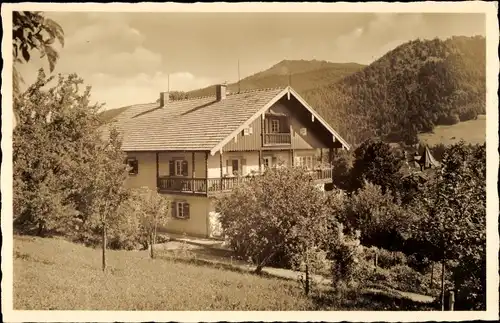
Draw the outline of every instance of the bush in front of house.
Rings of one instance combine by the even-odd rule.
[[[240,258],[249,259],[256,267],[256,272],[260,273],[264,267],[277,262],[286,262],[288,266],[296,267],[304,263],[307,276],[313,273],[313,268],[311,252],[324,246],[326,240],[331,239],[328,235],[328,222],[331,216],[327,201],[327,195],[320,191],[313,183],[311,175],[301,168],[280,168],[271,168],[262,175],[240,185],[229,194],[218,199],[216,203],[216,212],[220,213],[220,222],[228,244]]]

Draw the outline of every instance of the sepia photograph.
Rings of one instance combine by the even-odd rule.
[[[109,312],[108,320],[167,320],[193,321],[228,320],[271,319],[244,313],[271,313],[279,321],[352,319],[414,321],[424,318],[498,318],[498,151],[498,36],[497,3],[475,1],[460,3],[398,3],[307,4],[278,3],[204,4],[3,4],[2,73],[2,308],[9,322],[99,320],[100,310]]]

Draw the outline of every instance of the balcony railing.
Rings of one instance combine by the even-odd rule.
[[[163,193],[182,193],[200,195],[210,195],[227,192],[232,190],[239,185],[251,181],[256,176],[260,175],[257,173],[254,175],[217,178],[209,178],[169,177],[159,177],[157,183],[159,191]],[[320,183],[324,183],[332,181],[332,168],[323,168],[307,171],[311,174],[313,182]]]
[[[264,133],[264,145],[290,145],[291,143],[291,134],[289,133]]]

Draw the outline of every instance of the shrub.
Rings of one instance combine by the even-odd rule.
[[[390,268],[396,266],[402,265],[406,265],[407,263],[407,259],[405,254],[401,252],[394,252],[388,251],[384,249],[378,249],[377,253],[378,255],[377,263],[379,267],[384,268]]]
[[[440,116],[438,119],[438,124],[447,125],[453,125],[459,122],[460,122],[460,118],[458,114],[454,113],[450,113],[452,114],[444,115]]]
[[[300,168],[274,168],[266,171],[262,176],[256,177],[234,189],[229,195],[221,197],[216,203],[216,212],[220,213],[220,222],[225,236],[230,247],[235,251],[236,255],[244,259],[250,259],[257,267],[255,272],[260,272],[264,266],[280,261],[286,261],[288,265],[292,265],[292,258],[300,258],[303,262],[310,251],[321,246],[327,235],[327,223],[329,212],[326,201],[326,195],[313,185],[310,176]]]
[[[358,283],[363,272],[362,266],[360,266],[360,261],[362,257],[362,247],[360,246],[360,242],[357,236],[351,236],[343,233],[343,226],[340,224],[333,228],[332,227],[331,239],[329,240],[328,253],[328,257],[332,262],[332,280],[334,288],[341,288],[341,286],[352,286]]]
[[[384,194],[388,189],[394,191],[398,187],[400,178],[399,171],[403,163],[403,158],[397,154],[395,150],[386,142],[369,140],[362,143],[354,152],[355,158],[351,172],[353,189],[357,189],[362,188],[366,180],[380,187]]]
[[[401,250],[404,239],[404,235],[407,229],[413,221],[413,214],[408,212],[402,208],[400,204],[395,200],[390,192],[383,193],[380,187],[365,181],[364,187],[353,194],[345,205],[345,211],[340,220],[345,224],[348,231],[353,232],[357,230],[361,231],[361,242],[365,245],[369,246],[373,245],[381,248]]]

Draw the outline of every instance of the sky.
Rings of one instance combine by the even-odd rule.
[[[238,59],[242,78],[266,69],[285,59],[323,60],[340,63],[347,62],[369,64],[401,44],[414,39],[448,38],[455,35],[471,36],[476,35],[486,35],[484,14],[446,13],[276,13],[234,13],[186,12],[182,13],[164,12],[158,13],[48,12],[44,15],[59,23],[65,31],[65,46],[59,49],[60,58],[57,63],[55,73],[77,73],[87,84],[92,86],[92,100],[105,104],[106,110],[129,105],[156,101],[160,91],[173,90],[187,91],[226,81],[230,83],[238,80]],[[44,58],[40,59],[35,55],[31,62],[19,68],[27,84],[33,80],[39,67],[49,67]]]

